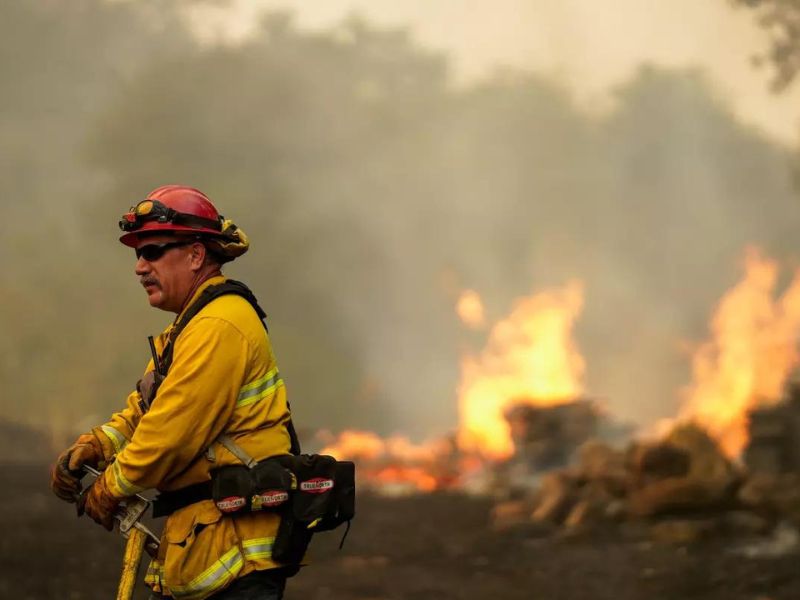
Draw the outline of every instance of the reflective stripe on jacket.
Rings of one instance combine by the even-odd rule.
[[[175,341],[173,362],[148,412],[142,415],[138,391],[128,396],[127,407],[100,428],[116,451],[116,460],[104,475],[112,494],[124,497],[151,487],[167,492],[208,480],[212,469],[240,462],[215,440],[223,431],[256,460],[289,453],[290,439],[286,425],[289,418],[285,389],[264,327],[250,304],[240,296],[226,295],[213,300],[194,317]],[[166,518],[160,554],[147,571],[146,582],[156,591],[179,598],[200,600],[252,571],[282,566],[271,560],[271,546],[280,520],[275,514],[266,512],[226,518],[210,500],[187,506]],[[207,280],[194,295],[192,303],[207,286],[224,282],[223,276]],[[156,347],[161,353],[169,328],[157,339]],[[213,444],[213,463],[205,451]]]

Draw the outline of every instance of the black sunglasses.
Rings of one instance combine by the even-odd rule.
[[[164,255],[167,250],[188,245],[195,243],[196,240],[185,240],[181,241],[169,242],[158,244],[148,244],[135,249],[136,259],[143,258],[150,263],[158,260]]]

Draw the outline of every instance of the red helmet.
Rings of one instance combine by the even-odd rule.
[[[119,222],[119,228],[125,232],[119,239],[126,246],[135,247],[139,237],[142,233],[182,232],[215,236],[220,236],[223,229],[223,219],[207,196],[195,188],[179,185],[166,185],[155,189],[142,201],[125,214]]]

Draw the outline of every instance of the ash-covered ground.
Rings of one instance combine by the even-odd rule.
[[[314,563],[289,582],[286,600],[416,600],[482,599],[669,600],[795,600],[800,597],[800,551],[781,549],[781,539],[762,540],[760,556],[752,559],[739,553],[746,541],[735,537],[714,534],[688,545],[653,541],[645,526],[634,523],[608,524],[601,530],[567,535],[533,526],[495,533],[489,526],[490,501],[449,494],[390,499],[361,495],[357,515],[343,551],[337,549],[340,531],[319,535],[313,545]],[[0,499],[2,531],[0,538],[0,598],[35,600],[56,598],[100,600],[114,597],[124,542],[117,534],[109,534],[87,519],[75,519],[74,508],[50,495],[46,466],[0,466],[4,492]],[[140,585],[135,598],[148,598],[145,588]]]

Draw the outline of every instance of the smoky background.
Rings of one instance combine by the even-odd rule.
[[[793,170],[794,152],[736,119],[723,93],[702,71],[645,65],[616,90],[614,109],[600,116],[586,113],[558,77],[502,68],[469,85],[455,85],[450,58],[417,42],[412,29],[380,27],[357,15],[323,31],[304,31],[285,11],[266,14],[254,36],[236,44],[207,44],[194,37],[181,12],[190,2],[141,1],[133,3],[29,1],[0,4],[0,185],[4,218],[0,219],[0,414],[4,420],[41,430],[57,449],[119,408],[147,362],[146,336],[163,330],[172,316],[150,309],[133,273],[133,255],[117,242],[119,216],[158,184],[183,183],[203,189],[251,238],[252,250],[226,270],[252,287],[267,312],[276,353],[301,428],[368,428],[383,433],[402,432],[419,438],[448,431],[455,423],[460,354],[481,347],[482,336],[465,331],[453,309],[462,288],[477,289],[494,319],[506,313],[514,298],[576,278],[584,281],[585,307],[575,335],[587,364],[587,393],[605,399],[612,414],[641,425],[676,413],[678,390],[690,380],[686,341],[703,339],[714,302],[736,280],[744,247],[754,243],[789,266],[797,263],[798,202]]]

